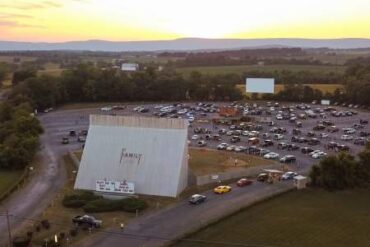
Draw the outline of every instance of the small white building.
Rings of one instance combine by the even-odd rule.
[[[139,70],[139,65],[136,63],[123,63],[121,66],[121,70],[127,72],[135,72]]]
[[[306,188],[307,182],[307,177],[299,175],[293,178],[294,180],[294,184],[295,186],[298,190]]]
[[[78,189],[103,192],[114,194],[137,194],[176,197],[187,187],[188,167],[187,121],[183,119],[169,119],[125,116],[91,115],[89,129],[74,188]]]

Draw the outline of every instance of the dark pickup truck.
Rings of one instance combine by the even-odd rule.
[[[103,221],[95,219],[93,216],[85,215],[82,216],[77,216],[72,219],[72,221],[74,224],[81,225],[86,224],[90,226],[90,227],[94,227],[97,228],[101,227]]]

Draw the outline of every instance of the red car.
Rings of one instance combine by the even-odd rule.
[[[245,179],[247,178],[243,178],[239,180],[238,180],[236,184],[237,184],[237,186],[241,187],[249,185],[251,185],[253,181],[251,180]]]

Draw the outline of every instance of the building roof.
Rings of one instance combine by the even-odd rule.
[[[97,126],[113,126],[136,127],[147,128],[170,129],[188,129],[188,124],[187,120],[183,119],[173,118],[169,119],[161,118],[148,117],[126,116],[122,116],[100,115],[90,115],[90,124]]]

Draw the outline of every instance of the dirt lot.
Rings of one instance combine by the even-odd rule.
[[[271,164],[272,162],[255,156],[238,153],[232,153],[224,151],[218,151],[206,149],[190,149],[189,152],[190,157],[189,162],[189,166],[193,173],[198,176],[201,175],[211,174],[219,172],[224,172],[232,170],[243,170],[250,167],[258,166],[262,166]],[[238,162],[235,166],[235,159]]]

